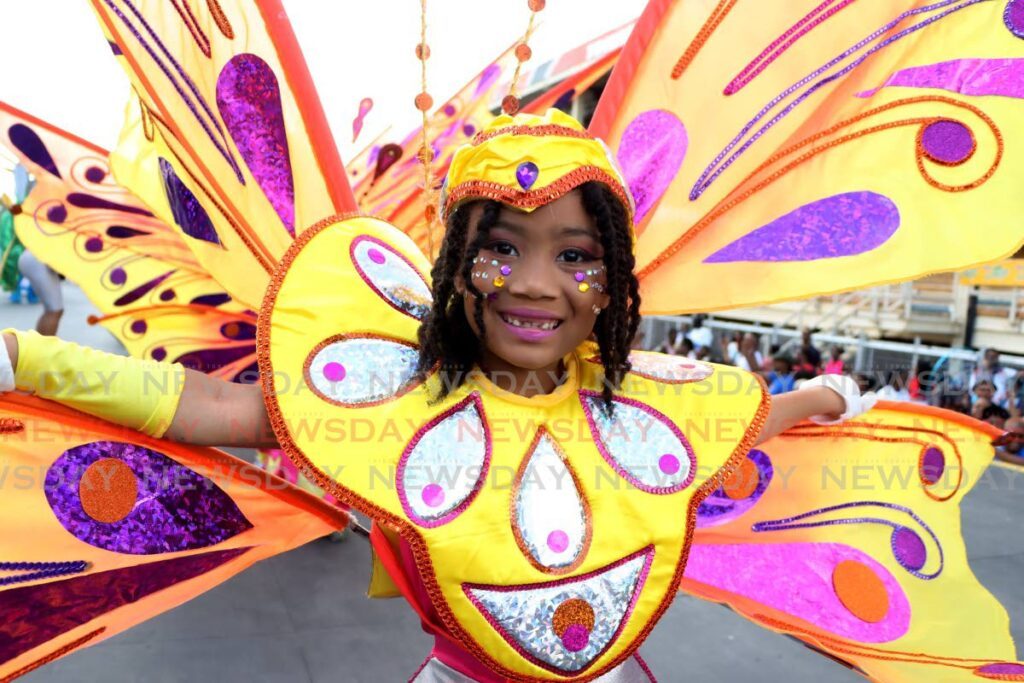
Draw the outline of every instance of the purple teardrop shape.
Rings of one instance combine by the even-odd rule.
[[[516,174],[517,181],[524,190],[529,190],[536,181],[539,174],[539,168],[533,162],[527,161],[522,163],[517,167]]]
[[[233,56],[219,74],[217,82],[217,99],[218,109],[233,139],[248,167],[289,233],[294,236],[295,207],[294,202],[294,187],[280,91],[275,73],[267,63],[255,54],[244,53]]]

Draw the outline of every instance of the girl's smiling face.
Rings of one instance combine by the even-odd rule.
[[[529,213],[503,207],[497,222],[491,228],[471,269],[472,284],[483,296],[484,347],[482,355],[482,366],[489,374],[504,373],[513,385],[504,387],[512,391],[528,380],[551,390],[562,359],[592,334],[598,314],[594,308],[603,309],[608,303],[602,244],[594,221],[584,208],[579,192],[575,191]],[[466,318],[478,337],[482,335],[475,318],[476,296],[466,282],[460,280],[456,287],[462,295]],[[471,208],[468,245],[476,239],[483,206],[479,203]],[[540,378],[529,378],[525,373],[536,372]]]

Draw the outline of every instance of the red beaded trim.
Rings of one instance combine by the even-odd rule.
[[[0,434],[10,434],[23,432],[25,429],[25,425],[23,421],[15,418],[0,418]]]
[[[555,124],[545,124],[536,126],[520,125],[482,131],[473,138],[471,145],[476,146],[492,138],[502,135],[527,135],[540,137],[551,136],[557,136],[584,139],[595,139],[590,134],[583,130]]]
[[[489,181],[475,180],[464,182],[450,189],[443,206],[443,220],[447,221],[457,204],[465,199],[474,198],[492,199],[517,208],[533,208],[545,205],[561,197],[586,182],[595,181],[607,185],[626,208],[632,218],[632,213],[627,195],[619,180],[604,170],[595,166],[587,165],[573,170],[543,188],[527,191]]]
[[[219,3],[218,0],[207,0],[207,4],[211,15],[218,28],[224,36],[230,40],[234,38],[234,33],[231,25]]]
[[[81,637],[68,643],[38,660],[34,661],[19,669],[0,679],[0,683],[8,683],[33,671],[65,655],[97,637],[106,631],[106,627],[102,627],[88,633]]]

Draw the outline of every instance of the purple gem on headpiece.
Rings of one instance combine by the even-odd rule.
[[[520,185],[524,190],[528,190],[537,180],[539,173],[539,169],[535,163],[527,161],[520,164],[516,171],[516,178]]]

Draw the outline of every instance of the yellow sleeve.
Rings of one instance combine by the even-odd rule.
[[[18,358],[14,376],[17,388],[160,439],[167,430],[175,415],[184,385],[185,369],[180,365],[166,364],[106,353],[34,332],[8,329],[3,331],[14,335],[18,342]]]

